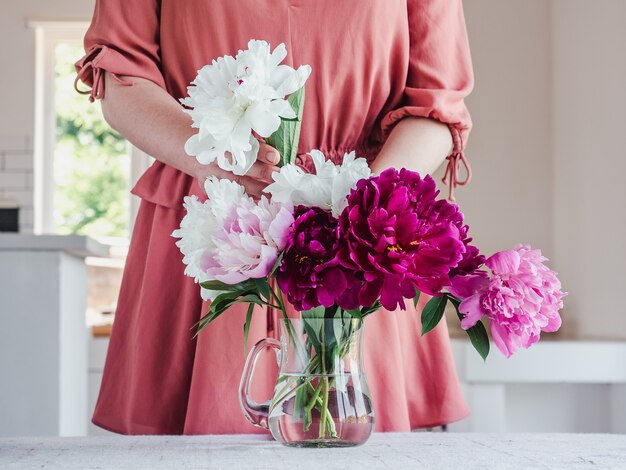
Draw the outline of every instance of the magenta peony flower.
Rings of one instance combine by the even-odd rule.
[[[360,284],[354,273],[341,267],[336,257],[340,239],[337,221],[330,213],[320,208],[309,208],[299,205],[294,212],[295,219],[292,235],[286,246],[282,262],[277,275],[278,285],[298,311],[304,311],[321,305],[328,307],[336,304],[345,309],[353,309],[358,307],[358,295]]]
[[[361,180],[348,197],[348,205],[340,217],[340,230],[345,241],[340,248],[339,257],[341,264],[347,268],[362,272],[364,282],[358,297],[359,303],[364,306],[372,305],[380,295],[381,304],[388,310],[405,309],[403,298],[414,298],[416,288],[427,294],[439,294],[443,287],[449,285],[449,272],[461,261],[466,250],[461,231],[463,217],[456,206],[444,200],[436,200],[438,193],[434,180],[429,175],[422,179],[419,174],[405,169],[400,170],[388,169],[379,176]]]
[[[477,271],[485,262],[485,257],[480,253],[478,248],[470,244],[472,242],[472,238],[468,236],[469,226],[467,225],[462,225],[462,219],[461,223],[456,226],[459,228],[461,239],[462,239],[466,249],[461,260],[456,267],[452,268],[449,274],[450,279],[456,276],[468,275]]]
[[[559,329],[562,322],[558,312],[563,306],[563,298],[566,294],[561,291],[561,284],[555,273],[542,263],[547,259],[542,256],[540,250],[533,250],[528,246],[517,245],[514,249],[497,253],[486,260],[486,265],[492,272],[491,276],[484,272],[453,278],[450,290],[452,294],[462,299],[459,309],[465,316],[460,325],[465,329],[470,328],[484,316],[489,317],[491,334],[495,343],[505,356],[509,357],[520,348],[527,348],[539,340],[541,332],[553,332]]]

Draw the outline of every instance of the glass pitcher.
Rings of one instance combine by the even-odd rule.
[[[240,403],[245,416],[253,424],[270,430],[275,439],[287,446],[308,447],[345,447],[363,444],[370,436],[374,427],[374,412],[362,364],[362,349],[363,321],[349,317],[344,318],[280,319],[281,340],[266,338],[259,341],[249,353],[240,384]],[[276,350],[280,368],[272,399],[262,405],[251,400],[249,391],[255,364],[259,354],[267,346]]]

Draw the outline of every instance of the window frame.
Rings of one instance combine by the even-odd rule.
[[[90,23],[86,21],[63,21],[27,20],[27,26],[35,31],[35,114],[34,147],[33,190],[34,234],[54,234],[54,157],[56,142],[55,77],[55,52],[57,44],[67,42],[82,42]],[[129,190],[150,165],[151,161],[150,156],[128,143],[130,160],[129,177]],[[129,233],[131,235],[140,201],[137,197],[128,192],[129,202]]]

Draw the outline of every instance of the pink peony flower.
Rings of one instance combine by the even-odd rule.
[[[566,294],[561,291],[561,284],[555,273],[542,263],[546,260],[539,250],[533,250],[528,246],[518,245],[512,250],[508,250],[494,254],[485,263],[492,273],[480,272],[465,276],[458,276],[452,279],[451,293],[463,300],[458,310],[465,315],[460,325],[465,329],[471,328],[485,315],[490,321],[491,335],[496,345],[506,357],[509,357],[520,348],[527,348],[539,340],[541,332],[553,332],[558,330],[561,324],[561,319],[558,312],[563,306],[563,298]]]
[[[310,208],[303,206],[298,206],[295,211],[295,220],[292,236],[286,247],[283,259],[277,275],[278,285],[297,310],[304,311],[321,305],[328,307],[336,304],[345,309],[353,309],[359,306],[357,297],[361,283],[351,270],[347,270],[340,266],[336,257],[340,239],[337,221],[329,212],[317,207]]]
[[[348,198],[348,205],[340,217],[340,228],[344,241],[339,253],[339,259],[343,266],[361,273],[364,282],[359,294],[359,303],[364,306],[372,305],[379,297],[382,305],[388,310],[405,307],[403,298],[413,298],[417,289],[425,293],[438,295],[443,287],[449,285],[449,272],[461,261],[466,250],[461,231],[463,217],[457,206],[436,198],[438,194],[434,180],[429,175],[422,179],[419,174],[405,169],[400,170],[388,169],[378,176],[360,180]]]
[[[236,284],[252,278],[262,278],[268,275],[276,262],[278,255],[284,248],[289,238],[294,220],[291,209],[286,205],[270,202],[264,196],[257,205],[249,198],[244,198],[236,204],[232,205],[229,215],[225,218],[222,226],[216,232],[213,237],[215,249],[206,251],[202,259],[202,269],[210,279],[215,279],[228,284]]]

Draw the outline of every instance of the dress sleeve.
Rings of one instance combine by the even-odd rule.
[[[406,86],[400,107],[387,113],[381,122],[383,136],[387,136],[395,124],[401,119],[408,116],[426,117],[435,119],[448,125],[452,135],[453,147],[451,154],[447,157],[448,164],[443,182],[450,182],[450,199],[454,200],[454,187],[468,183],[471,177],[471,171],[464,154],[464,150],[472,124],[464,99],[473,90],[474,78],[463,9],[462,0],[407,0],[410,45],[409,52],[409,66]],[[468,173],[464,180],[460,180],[459,175],[462,164]]]
[[[108,72],[111,76],[123,85],[132,86],[132,82],[121,79],[123,75],[148,79],[165,89],[165,82],[161,71],[159,38],[160,22],[160,0],[96,0],[95,8],[91,24],[84,38],[84,46],[86,53],[75,65],[77,74],[74,85],[77,92],[89,95],[91,101],[104,98],[104,71]],[[79,79],[91,90],[80,90],[78,85]]]

